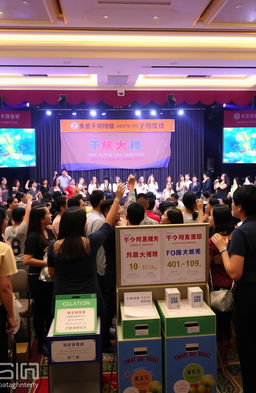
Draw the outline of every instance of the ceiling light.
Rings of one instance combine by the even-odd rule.
[[[47,116],[51,116],[52,115],[52,111],[48,110],[47,109],[46,114]]]
[[[0,11],[0,15],[3,15],[5,13],[2,11]]]
[[[97,114],[96,110],[90,110],[90,116],[95,117]]]
[[[227,107],[226,106],[226,103],[223,103],[223,108]]]
[[[157,113],[156,110],[151,110],[150,113],[151,116],[156,116]]]
[[[30,103],[28,102],[26,102],[26,107],[30,108],[28,107],[30,107]]]
[[[141,116],[141,111],[139,110],[135,110],[135,115],[137,116]]]
[[[160,18],[158,16],[154,16],[153,18],[154,20],[158,20]]]
[[[104,19],[108,19],[110,17],[108,15],[104,15],[103,17]]]
[[[106,112],[102,112],[102,116],[105,116],[106,114]]]
[[[72,112],[72,115],[75,116],[77,115],[77,112]]]
[[[180,116],[184,115],[184,110],[183,109],[179,109],[178,112],[179,117]]]

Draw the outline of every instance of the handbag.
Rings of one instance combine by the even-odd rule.
[[[52,280],[49,274],[48,267],[49,266],[45,266],[41,268],[40,274],[38,279],[41,281],[48,282],[52,282]]]
[[[211,273],[210,271],[210,278],[212,290],[210,293],[210,299],[211,307],[214,311],[221,312],[229,312],[233,310],[233,294],[234,280],[230,289],[220,288],[222,289],[217,290],[213,290],[213,285]]]

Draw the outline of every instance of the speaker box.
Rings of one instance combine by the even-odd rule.
[[[208,157],[207,160],[207,171],[209,171],[209,172],[213,170],[214,172],[215,166],[215,158],[213,157]]]
[[[253,95],[252,100],[252,109],[255,110],[256,110],[256,95]]]

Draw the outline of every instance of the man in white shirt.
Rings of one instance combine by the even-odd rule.
[[[23,261],[24,251],[24,247],[27,234],[28,227],[30,215],[32,202],[32,195],[27,194],[27,202],[26,209],[22,208],[17,208],[13,210],[12,215],[12,225],[7,227],[5,231],[5,238],[12,248],[16,262],[18,268],[22,268],[27,270],[26,266],[25,266]]]
[[[185,187],[186,191],[189,191],[190,184],[193,182],[190,180],[190,174],[185,174]]]
[[[58,179],[60,183],[60,187],[63,192],[70,184],[71,176],[69,176],[67,171],[64,167],[61,171],[61,174],[58,178]]]

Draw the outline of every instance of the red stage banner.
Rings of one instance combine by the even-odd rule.
[[[0,110],[0,128],[30,128],[31,126],[31,112],[29,111],[14,111]]]
[[[224,127],[256,127],[256,110],[235,110],[231,111],[225,111],[224,114]]]

